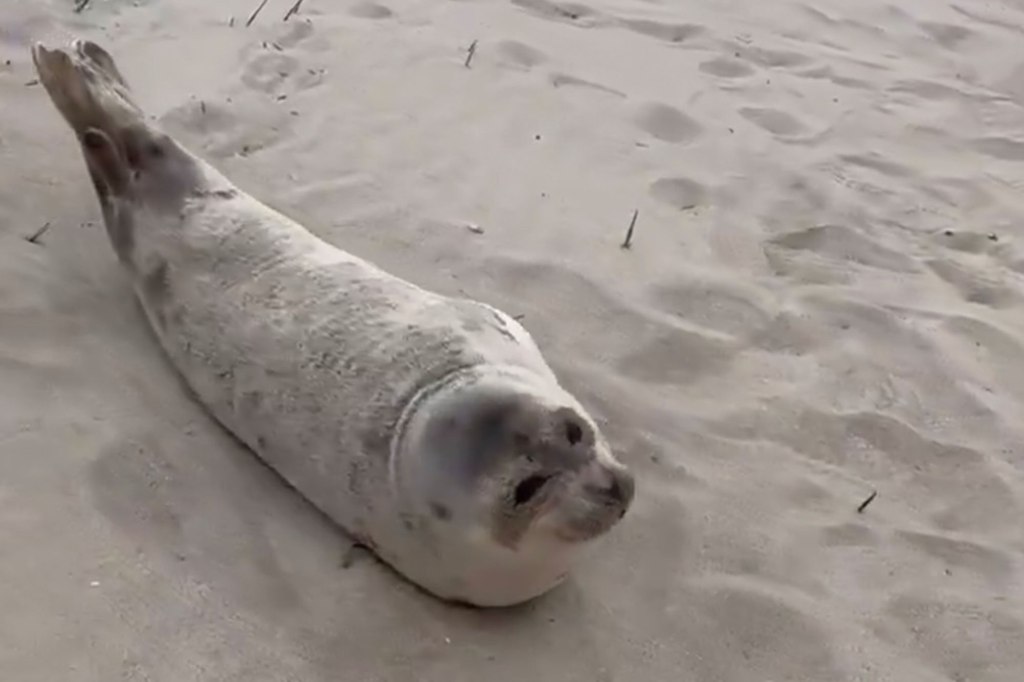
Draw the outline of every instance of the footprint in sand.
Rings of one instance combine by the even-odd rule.
[[[265,51],[248,60],[240,78],[244,84],[253,89],[269,93],[279,90],[282,84],[301,68],[299,60],[292,56],[275,51]]]
[[[171,134],[181,135],[184,141],[190,141],[202,150],[203,155],[217,160],[238,155],[247,155],[274,144],[291,132],[292,118],[286,110],[280,107],[255,106],[248,109],[249,113],[242,115],[232,102],[210,102],[194,100],[170,110],[161,117],[161,122]]]
[[[777,136],[790,137],[804,132],[808,129],[801,121],[791,114],[771,108],[745,107],[739,110],[740,115],[765,130]]]
[[[1018,22],[1010,21],[991,15],[987,16],[981,13],[971,10],[959,5],[950,3],[950,8],[962,16],[982,24],[989,26],[1007,30],[1017,34],[1024,32]]]
[[[580,26],[592,26],[601,16],[592,9],[582,4],[563,2],[559,3],[548,0],[512,0],[512,3],[532,13],[551,20],[569,23]]]
[[[547,56],[542,52],[526,44],[513,40],[503,40],[496,45],[495,51],[502,63],[527,70],[547,61]]]
[[[965,93],[958,89],[938,82],[914,79],[900,80],[889,88],[889,92],[905,93],[929,100],[936,101],[963,98]]]
[[[649,20],[635,20],[627,19],[620,23],[629,30],[664,41],[674,43],[681,43],[697,36],[704,34],[706,30],[703,26],[691,24],[680,24],[666,23]]]
[[[809,251],[827,259],[853,262],[864,266],[897,272],[917,272],[917,267],[911,258],[899,252],[886,248],[861,232],[842,225],[823,225],[780,235],[769,240],[768,245],[796,251]]]
[[[735,56],[749,61],[760,66],[770,68],[787,68],[807,65],[812,61],[810,57],[801,53],[789,51],[771,49],[745,45],[727,43],[726,46],[734,51]]]
[[[543,344],[586,361],[600,362],[614,368],[621,376],[646,383],[683,385],[724,370],[735,355],[735,344],[723,338],[680,328],[659,316],[647,314],[634,306],[620,300],[600,283],[563,267],[544,263],[526,263],[503,258],[494,258],[485,263],[488,279],[493,281],[497,289],[516,290],[517,309],[526,308],[531,330]],[[562,321],[572,319],[571,331],[565,332]]]
[[[306,68],[303,62],[292,49],[307,40],[313,34],[313,24],[309,22],[296,22],[283,31],[281,35],[274,40],[251,44],[242,49],[242,59],[245,65],[241,75],[241,81],[251,89],[271,94],[287,96],[316,86],[323,80],[323,70]]]
[[[584,89],[587,89],[621,98],[626,98],[626,94],[621,91],[596,83],[563,73],[555,72],[549,75],[549,80],[553,87],[559,88],[567,86]]]
[[[771,322],[772,316],[765,303],[758,301],[753,291],[745,291],[738,285],[696,280],[673,282],[657,286],[650,292],[650,300],[656,309],[684,320],[689,324],[736,337],[746,337],[765,327]]]
[[[863,524],[848,522],[822,527],[821,534],[824,544],[829,547],[869,547],[878,545],[878,536],[876,532]]]
[[[289,48],[294,47],[305,41],[312,36],[314,29],[314,23],[308,21],[289,22],[286,29],[274,40],[275,45],[285,48]]]
[[[702,131],[702,126],[693,119],[672,106],[660,103],[650,103],[640,107],[635,116],[635,122],[643,130],[654,137],[666,142],[681,143],[690,141],[699,135]]]
[[[974,254],[989,253],[999,250],[998,234],[989,232],[985,233],[966,230],[939,230],[933,236],[933,241],[943,248]],[[948,197],[943,197],[944,201]]]
[[[503,40],[498,43],[494,49],[500,63],[521,70],[528,71],[548,61],[548,56],[543,52],[527,44],[514,40]],[[618,97],[625,98],[625,93],[599,84],[559,72],[553,72],[548,75],[548,80],[555,88],[567,86],[593,90]]]
[[[974,35],[973,31],[962,26],[935,22],[921,22],[920,26],[924,30],[937,42],[946,49],[955,50],[960,43]]]
[[[755,69],[746,62],[729,57],[721,56],[702,62],[698,67],[700,71],[722,78],[739,78],[748,76],[755,73]]]
[[[841,161],[851,165],[858,166],[872,170],[889,177],[900,178],[911,176],[916,174],[914,170],[909,167],[889,160],[877,153],[873,152],[867,152],[859,154],[846,154],[839,157]]]
[[[1015,139],[1004,137],[988,137],[975,140],[972,144],[975,150],[982,154],[995,158],[1011,161],[1024,161],[1024,142]]]
[[[687,385],[706,377],[724,373],[737,352],[736,344],[697,332],[678,329],[671,329],[663,333],[655,335],[645,340],[639,339],[633,350],[625,354],[615,364],[621,374],[642,383],[660,385]]]
[[[969,269],[952,261],[934,259],[925,262],[933,272],[946,282],[953,286],[965,301],[998,309],[1003,308],[1011,308],[1020,305],[1021,299],[1016,290],[1003,284],[980,272],[973,272]]]
[[[696,181],[678,176],[677,178],[664,178],[656,180],[650,187],[649,191],[654,198],[663,203],[681,210],[691,209],[706,202],[707,198],[707,192],[705,187]]]
[[[805,78],[827,80],[834,84],[844,87],[854,89],[872,89],[874,86],[867,81],[860,79],[837,74],[831,66],[818,66],[799,71],[795,71],[794,75]]]
[[[349,13],[351,16],[368,19],[384,19],[393,16],[392,10],[384,5],[372,2],[359,2],[350,8]]]

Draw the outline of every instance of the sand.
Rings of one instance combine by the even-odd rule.
[[[13,682],[208,681],[779,681],[1018,682],[1024,678],[1024,248],[1024,5],[1019,1],[814,2],[462,0],[306,0],[297,16],[281,21],[293,0],[270,0],[247,29],[256,0],[94,1],[77,15],[70,0],[4,0],[0,15],[0,680]],[[143,104],[168,130],[255,195],[301,220],[329,240],[419,284],[488,301],[522,318],[564,381],[598,417],[618,455],[639,475],[637,503],[601,550],[566,586],[523,608],[489,612],[449,607],[421,593],[363,553],[214,423],[189,396],[152,339],[110,248],[73,138],[33,78],[31,40],[63,40],[73,33],[98,40],[114,54]],[[631,249],[619,248],[635,210],[638,214]]]

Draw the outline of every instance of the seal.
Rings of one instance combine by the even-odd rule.
[[[427,291],[331,244],[246,193],[146,118],[111,55],[94,42],[78,39],[59,49],[33,45],[33,62],[50,99],[75,134],[99,202],[108,236],[162,349],[205,409],[317,508],[411,582],[442,599],[484,607],[512,605],[536,598],[560,584],[580,558],[624,516],[634,497],[634,476],[613,454],[590,414],[559,382],[524,326],[490,305]]]

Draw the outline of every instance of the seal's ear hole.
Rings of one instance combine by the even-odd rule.
[[[132,141],[127,141],[124,148],[125,158],[129,166],[137,171],[141,165],[141,161],[138,146]]]
[[[519,483],[514,490],[514,505],[519,506],[528,502],[533,499],[543,486],[550,478],[549,476],[537,475],[531,475]]]
[[[126,160],[131,168],[137,170],[144,170],[148,162],[160,160],[166,156],[167,152],[166,146],[161,139],[153,139],[153,133],[136,128],[131,128],[123,132],[124,148]]]
[[[565,436],[570,445],[576,445],[583,439],[583,429],[578,423],[572,420],[565,420]]]

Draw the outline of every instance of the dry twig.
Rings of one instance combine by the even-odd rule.
[[[474,40],[468,49],[467,55],[464,66],[468,69],[472,60],[475,54],[478,40]]]
[[[283,19],[286,23],[293,15],[297,14],[300,10],[304,0],[296,0],[296,1],[286,14]]]
[[[253,23],[269,0],[262,0],[258,7],[255,9],[248,19],[245,25],[248,28]]]
[[[621,248],[626,249],[631,248],[631,243],[638,216],[638,209],[635,209],[623,243],[621,244]]]
[[[48,220],[44,225],[31,235],[25,238],[26,241],[33,244],[40,245],[40,240],[43,235],[51,228],[51,224]]]
[[[877,491],[873,491],[870,496],[869,496],[858,506],[857,511],[859,513],[863,513],[866,509],[876,498],[878,494]]]

